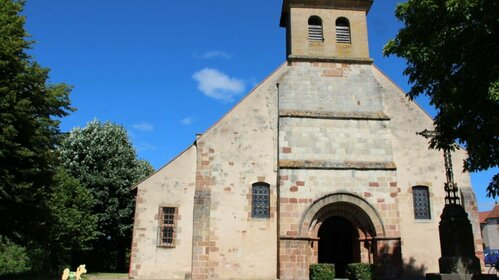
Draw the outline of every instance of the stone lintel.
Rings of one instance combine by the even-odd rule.
[[[388,116],[382,112],[337,112],[317,111],[295,110],[287,110],[283,109],[285,110],[280,110],[279,115],[281,117],[305,118],[324,119],[328,119],[361,120],[376,120],[387,121],[391,119]]]
[[[359,238],[358,240],[362,242],[365,241],[401,241],[401,237],[373,237],[371,238]]]
[[[319,241],[320,239],[321,238],[305,237],[294,237],[284,236],[280,236],[279,239],[282,240],[288,240],[305,241]]]
[[[279,167],[282,169],[313,169],[336,170],[396,170],[397,168],[394,162],[366,162],[360,161],[352,162],[354,161],[337,162],[325,160],[279,160]]]
[[[310,55],[306,56],[302,55],[288,55],[287,60],[289,62],[331,62],[335,63],[356,64],[366,64],[370,65],[374,63],[373,59],[369,58],[355,57],[347,57],[325,56],[327,57],[321,56],[314,56]]]

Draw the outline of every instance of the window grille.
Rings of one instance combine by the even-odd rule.
[[[343,43],[350,44],[351,42],[350,29],[350,25],[347,19],[345,18],[338,18],[336,22],[336,39],[338,43]]]
[[[159,232],[159,236],[158,240],[159,242],[158,246],[163,247],[175,247],[176,235],[177,210],[177,208],[173,207],[160,207]]]
[[[308,39],[309,41],[322,42],[323,40],[323,34],[322,21],[319,17],[315,16],[313,16],[309,18],[308,23]]]
[[[254,183],[252,189],[252,217],[257,218],[270,218],[270,213],[269,209],[270,207],[270,186],[265,183]]]
[[[415,186],[417,187],[413,187],[413,199],[414,209],[415,219],[431,219],[430,210],[429,192],[428,187],[422,186]]]

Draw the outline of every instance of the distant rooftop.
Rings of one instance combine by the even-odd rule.
[[[488,222],[485,220],[490,219],[499,218],[499,204],[496,203],[493,209],[490,211],[479,212],[479,220],[481,224]]]

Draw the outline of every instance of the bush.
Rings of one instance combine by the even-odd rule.
[[[330,280],[334,279],[335,275],[335,271],[334,264],[321,263],[319,264],[314,264],[310,265],[309,272],[309,279],[312,280]]]
[[[25,272],[30,270],[30,261],[25,248],[16,244],[12,242],[8,239],[4,237],[0,236],[0,275],[12,274],[16,274]]]
[[[373,264],[355,263],[353,264],[349,264],[346,270],[346,275],[349,280],[371,280],[375,279],[375,271],[374,266]]]

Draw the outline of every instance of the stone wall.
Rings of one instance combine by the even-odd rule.
[[[233,279],[242,277],[253,279],[274,279],[277,274],[277,217],[276,213],[277,205],[276,149],[277,133],[276,77],[280,75],[282,70],[278,70],[266,80],[253,92],[196,141],[198,149],[197,159],[196,188],[194,211],[193,279]],[[270,186],[270,218],[255,218],[251,217],[252,185],[257,182],[267,182]]]
[[[495,218],[496,219],[488,219],[488,223],[484,226],[483,231],[484,239],[487,238],[490,249],[495,249],[499,248],[499,219]]]
[[[195,186],[196,154],[196,148],[192,146],[174,160],[137,186],[137,192],[130,269],[129,273],[131,279],[180,279],[189,278],[191,274],[192,244],[193,199]],[[159,247],[159,207],[178,207],[175,248]]]
[[[390,117],[385,114],[380,88],[368,64],[344,64],[332,62],[291,62],[285,76],[280,81],[279,159],[280,175],[280,235],[281,253],[298,252],[291,257],[281,254],[281,279],[306,279],[309,272],[301,268],[317,260],[317,250],[311,249],[322,221],[332,216],[342,216],[351,221],[361,233],[365,241],[373,244],[368,248],[361,248],[362,260],[376,263],[382,276],[399,276],[401,272],[399,194],[400,190],[397,183],[397,167],[393,160],[390,125]],[[305,214],[318,204],[322,207],[315,216],[306,219]],[[326,203],[332,195],[343,199]],[[282,269],[291,266],[291,261],[296,261],[294,268]],[[373,219],[380,220],[375,227]],[[363,210],[358,204],[366,205]]]

